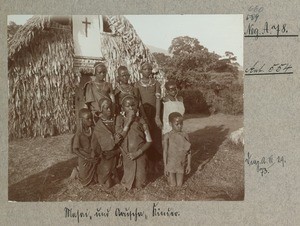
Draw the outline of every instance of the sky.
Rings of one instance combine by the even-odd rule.
[[[204,15],[124,15],[131,23],[139,36],[145,44],[160,48],[167,51],[173,39],[180,36],[187,36],[198,39],[201,45],[207,48],[210,52],[214,52],[222,56],[224,56],[225,51],[232,51],[237,57],[237,62],[241,65],[243,65],[243,14],[217,14],[211,15],[208,14]],[[13,21],[17,24],[23,24],[33,15],[12,15],[8,17],[8,22]]]

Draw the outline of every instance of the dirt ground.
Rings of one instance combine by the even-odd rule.
[[[20,139],[9,142],[9,165],[8,169],[9,195],[9,200],[16,201],[96,201],[100,200],[107,201],[118,201],[141,200],[147,201],[188,200],[244,200],[244,157],[243,146],[234,144],[227,138],[230,133],[242,127],[243,127],[243,116],[237,116],[219,114],[211,116],[195,115],[187,115],[184,124],[184,129],[189,135],[190,140],[192,144],[192,170],[190,174],[185,177],[184,185],[180,188],[173,188],[168,186],[166,179],[163,175],[163,170],[161,165],[161,173],[149,175],[148,183],[144,189],[133,189],[129,191],[125,191],[121,185],[116,185],[110,189],[106,189],[98,184],[83,188],[77,180],[71,180],[69,177],[73,168],[77,163],[77,158],[69,152],[70,144],[70,140],[73,134],[67,134],[48,138]]]

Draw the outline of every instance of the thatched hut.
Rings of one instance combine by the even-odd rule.
[[[81,107],[83,103],[81,86],[89,79],[92,72],[92,64],[98,59],[81,59],[81,61],[75,58],[74,51],[74,43],[72,33],[72,17],[66,17],[62,18],[49,16],[35,16],[30,19],[20,28],[9,42],[8,61],[9,96],[9,134],[10,138],[45,136],[57,133],[63,133],[74,131],[76,123],[76,110]],[[108,69],[107,80],[115,85],[116,70],[118,66],[123,65],[127,66],[131,75],[131,82],[137,81],[140,78],[139,69],[141,62],[150,62],[155,66],[157,66],[154,58],[147,47],[143,44],[133,27],[124,16],[102,16],[105,25],[108,32],[102,32],[100,36],[102,45],[101,50],[103,56],[103,60],[106,64]],[[158,73],[158,80],[163,81],[162,73]]]

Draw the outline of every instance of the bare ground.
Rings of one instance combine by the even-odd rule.
[[[106,189],[100,185],[94,185],[87,187],[82,187],[78,181],[69,179],[72,169],[77,165],[77,158],[69,152],[71,135],[69,134],[46,138],[22,139],[9,142],[9,166],[8,170],[9,180],[9,200],[18,201],[95,201],[99,200],[108,201],[144,200],[151,201],[158,200],[162,201],[171,200],[243,200],[244,196],[244,175],[243,146],[234,144],[226,138],[232,132],[243,126],[243,116],[237,116],[218,114],[213,116],[191,115],[187,115],[184,123],[185,131],[188,132],[192,146],[192,172],[186,176],[184,185],[180,188],[172,188],[167,185],[166,179],[162,174],[150,175],[148,183],[145,188],[139,190],[135,189],[128,191],[124,191],[121,185],[116,185],[110,189]]]

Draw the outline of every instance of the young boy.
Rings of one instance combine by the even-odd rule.
[[[169,177],[168,178],[169,186],[182,186],[183,182],[183,177],[184,173],[189,174],[191,170],[191,153],[190,148],[191,144],[186,133],[182,132],[183,122],[183,117],[179,112],[174,112],[169,115],[169,122],[172,128],[172,130],[164,135],[163,146],[164,148],[163,155],[165,171],[165,176]]]

